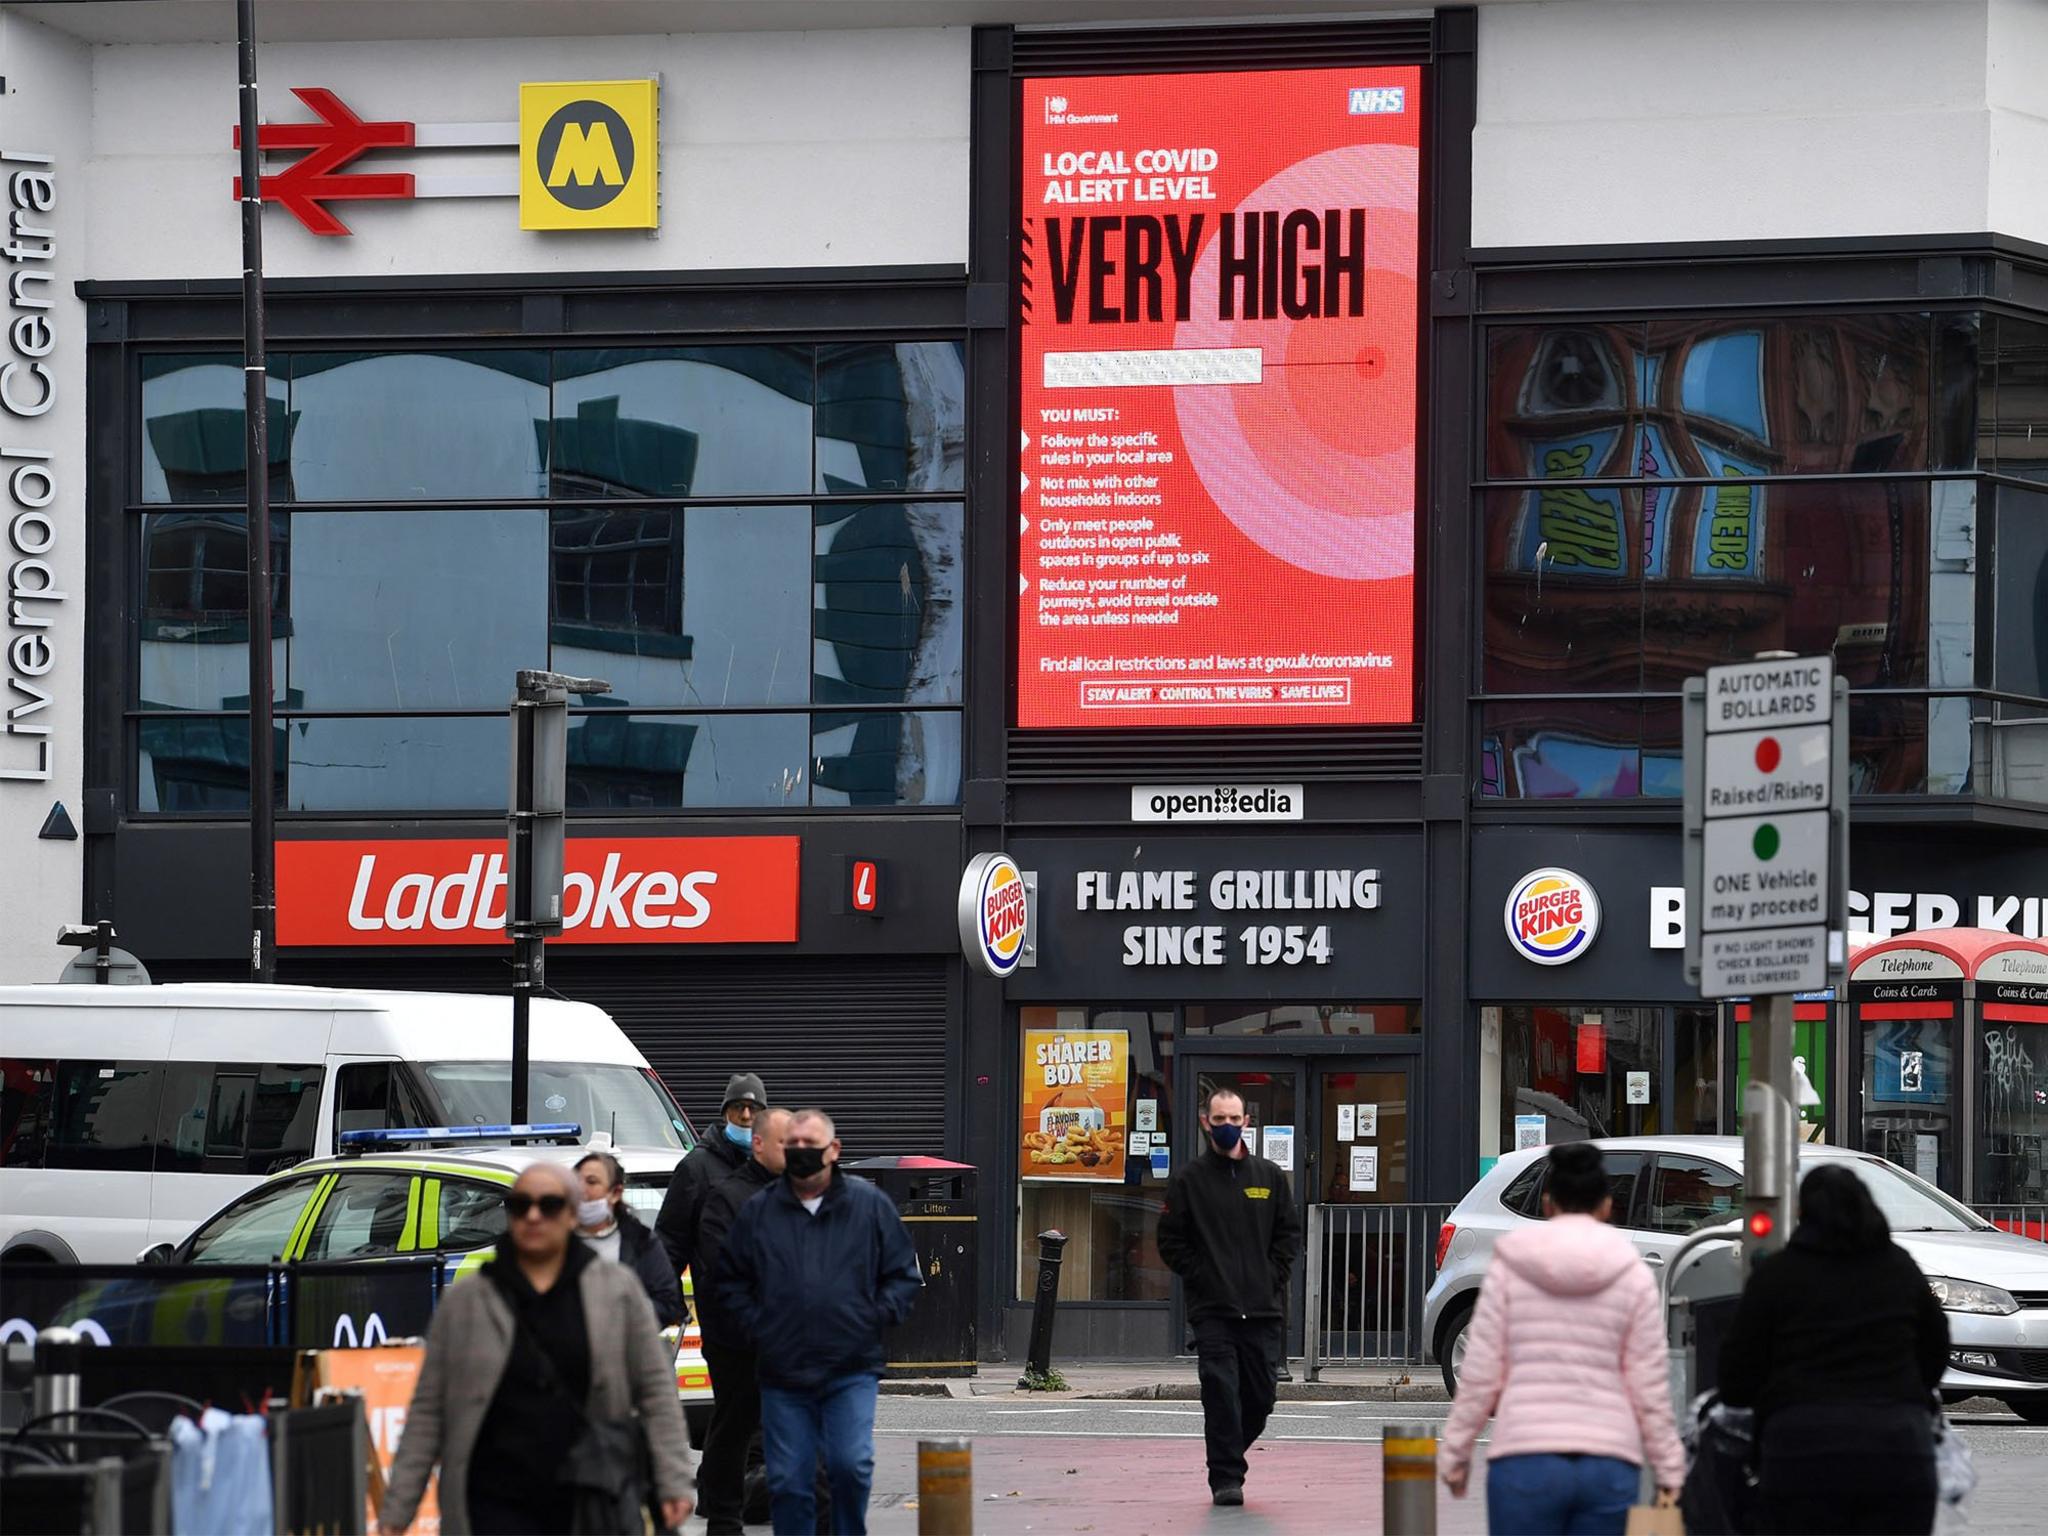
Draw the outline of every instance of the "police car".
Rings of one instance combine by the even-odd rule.
[[[584,1143],[579,1125],[562,1125],[431,1127],[345,1132],[340,1154],[300,1163],[229,1203],[177,1245],[160,1244],[143,1254],[144,1262],[178,1264],[362,1263],[436,1257],[443,1261],[443,1283],[452,1283],[482,1265],[506,1230],[505,1196],[523,1169],[541,1159],[572,1165],[591,1150],[607,1151],[618,1158],[627,1175],[626,1200],[651,1228],[678,1157],[673,1149],[614,1148],[602,1133]],[[679,1395],[696,1420],[712,1399],[711,1383],[694,1317],[683,1330],[665,1330],[679,1345],[675,1366]],[[688,1272],[681,1277],[686,1302],[693,1296]]]

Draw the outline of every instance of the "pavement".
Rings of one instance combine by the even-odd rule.
[[[1081,1390],[1067,1394],[890,1394],[880,1404],[870,1529],[878,1536],[905,1536],[917,1530],[917,1444],[921,1438],[965,1436],[972,1441],[977,1536],[1037,1533],[1160,1536],[1189,1531],[1234,1536],[1381,1530],[1381,1439],[1389,1424],[1419,1421],[1440,1427],[1449,1403],[1322,1395],[1284,1400],[1251,1455],[1245,1507],[1217,1510],[1207,1501],[1200,1407],[1174,1398],[1082,1395],[1084,1391],[1162,1384],[1163,1371],[1153,1368],[1066,1372]],[[2031,1536],[2042,1529],[2041,1507],[2048,1492],[2048,1427],[2027,1426],[1999,1405],[1979,1398],[1951,1411],[1976,1460],[1980,1487],[1968,1506],[1970,1536]],[[1475,1470],[1472,1496],[1458,1501],[1438,1489],[1437,1530],[1444,1536],[1478,1536],[1487,1529],[1483,1462]]]
[[[964,1378],[908,1378],[884,1380],[881,1387],[883,1395],[967,1399],[998,1397],[1036,1403],[1123,1399],[1197,1402],[1199,1395],[1194,1361],[1114,1362],[1062,1364],[1057,1368],[1069,1385],[1063,1393],[1029,1392],[1018,1387],[1019,1365],[988,1365],[977,1376]],[[1436,1367],[1325,1367],[1317,1381],[1308,1381],[1298,1360],[1288,1365],[1294,1379],[1278,1383],[1277,1390],[1281,1402],[1322,1399],[1398,1402],[1446,1402],[1448,1395]]]

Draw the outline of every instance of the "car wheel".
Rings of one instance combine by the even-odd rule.
[[[2006,1405],[2029,1424],[2048,1425],[2048,1391],[2024,1394],[2016,1394],[2005,1399]]]
[[[1446,1326],[1438,1345],[1437,1354],[1446,1388],[1452,1397],[1456,1396],[1465,1356],[1470,1326],[1475,1309],[1469,1305],[1460,1309]]]

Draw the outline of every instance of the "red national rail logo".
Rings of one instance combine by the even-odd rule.
[[[798,935],[800,838],[793,836],[572,838],[567,843],[562,932],[552,942],[574,944],[794,943]],[[285,947],[463,946],[505,943],[506,855],[502,840],[450,839],[286,840],[277,844],[278,944]]]
[[[417,196],[415,178],[411,173],[344,172],[346,167],[370,149],[414,147],[415,124],[405,121],[365,121],[343,103],[331,89],[294,87],[292,94],[316,114],[317,123],[262,123],[258,132],[258,149],[307,152],[280,174],[259,176],[259,197],[287,208],[312,234],[347,235],[350,229],[325,204],[339,200],[408,200]],[[234,178],[234,198],[242,199],[242,178]],[[241,130],[234,130],[235,148],[241,148]]]

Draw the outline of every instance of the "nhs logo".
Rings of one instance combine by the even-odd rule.
[[[1405,87],[1387,87],[1367,88],[1351,88],[1348,93],[1348,110],[1351,115],[1398,114],[1405,112]]]

